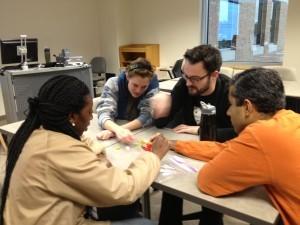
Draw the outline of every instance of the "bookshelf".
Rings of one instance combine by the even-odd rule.
[[[137,59],[135,58],[141,57],[145,58],[155,67],[159,67],[159,44],[131,44],[127,45],[124,45],[119,47],[119,53],[120,67],[126,67],[131,61]]]

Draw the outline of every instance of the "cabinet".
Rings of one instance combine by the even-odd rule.
[[[9,123],[25,119],[24,111],[26,111],[28,107],[27,101],[28,97],[33,97],[37,95],[40,87],[44,83],[49,79],[54,76],[62,74],[70,75],[76,77],[84,82],[89,88],[92,95],[92,73],[90,65],[84,65],[82,66],[54,67],[44,68],[31,68],[27,70],[8,70],[4,72],[4,76],[0,76],[0,80],[2,87],[3,96],[4,104],[6,115],[6,119],[8,123]]]
[[[158,67],[159,65],[159,44],[130,44],[128,45],[120,46],[119,49],[119,53],[120,67],[125,67],[133,60],[137,59],[138,57],[142,57],[147,59],[154,67]]]

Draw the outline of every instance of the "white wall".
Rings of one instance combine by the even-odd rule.
[[[102,0],[101,4],[106,6],[101,8],[101,23],[100,27],[101,31],[101,54],[106,57],[108,64],[108,70],[114,72],[118,72],[119,66],[118,49],[120,45],[138,43],[151,43],[160,44],[160,63],[161,67],[173,65],[175,61],[183,55],[186,49],[194,47],[200,43],[200,14],[201,8],[199,0],[191,0],[187,1],[177,0],[154,0],[150,1],[146,0]]]
[[[131,43],[131,33],[130,10],[130,0],[101,0],[101,4],[99,8],[100,22],[99,30],[101,34],[99,39],[101,51],[101,55],[105,57],[107,61],[107,72],[119,73],[119,46],[124,44]]]
[[[47,45],[51,50],[51,54],[58,54],[62,48],[69,48],[72,56],[82,55],[85,61],[89,62],[92,57],[100,54],[100,50],[99,9],[100,1],[96,0],[90,0],[86,1],[78,0],[67,1],[53,0],[50,1],[26,0],[26,2],[21,2],[17,0],[1,0],[0,11],[0,39],[19,38],[19,34],[27,34],[29,38],[32,37],[38,38],[39,44],[39,62],[45,62],[43,50]],[[52,56],[53,62],[55,60]]]
[[[300,80],[300,65],[299,61],[300,47],[300,31],[299,26],[300,16],[299,12],[300,6],[300,1],[298,0],[290,0],[289,3],[288,16],[287,23],[286,36],[284,52],[284,66],[288,66],[296,68],[296,69],[298,80]]]
[[[132,43],[156,43],[160,44],[160,62],[161,66],[173,65],[176,60],[182,57],[186,49],[194,47],[200,43],[200,0],[190,0],[186,1],[178,0],[150,0],[152,1],[144,0],[132,0],[132,11],[131,15],[132,25]]]

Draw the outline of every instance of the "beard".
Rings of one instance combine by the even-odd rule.
[[[207,79],[207,81],[205,85],[201,88],[200,89],[195,86],[192,85],[187,87],[189,95],[194,96],[200,96],[208,90],[210,86],[210,79]]]

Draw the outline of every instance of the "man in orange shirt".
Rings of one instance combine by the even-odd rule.
[[[239,136],[224,143],[204,141],[170,141],[171,147],[177,152],[192,158],[209,162],[199,171],[198,179],[198,186],[201,191],[210,195],[218,197],[241,191],[253,186],[264,185],[270,198],[280,214],[284,225],[294,225],[299,224],[300,218],[300,165],[300,115],[292,111],[284,109],[285,103],[284,87],[278,73],[269,69],[257,68],[247,70],[237,75],[232,79],[229,91],[229,98],[230,106],[227,113],[231,118],[232,125]]]

